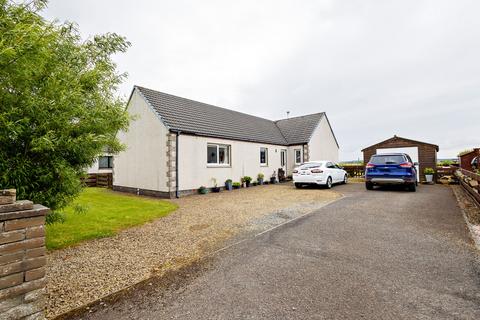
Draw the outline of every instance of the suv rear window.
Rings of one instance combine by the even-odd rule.
[[[405,157],[402,155],[375,155],[377,156],[372,156],[370,163],[377,165],[378,165],[399,164],[405,162]]]

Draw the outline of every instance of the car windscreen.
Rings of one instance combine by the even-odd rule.
[[[379,155],[375,156],[372,156],[370,163],[377,165],[399,164],[405,162],[405,157],[402,155]]]
[[[322,163],[307,163],[309,164],[304,164],[301,166],[300,167],[301,170],[311,169],[313,168],[317,168],[322,166]]]

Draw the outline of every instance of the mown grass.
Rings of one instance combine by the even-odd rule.
[[[66,220],[62,223],[56,223],[47,225],[46,230],[46,245],[49,250],[58,249],[73,245],[85,240],[113,236],[121,230],[130,227],[142,224],[160,217],[164,217],[177,208],[175,204],[166,201],[121,194],[102,188],[85,188],[79,197],[70,206],[63,210]],[[76,207],[83,208],[87,210],[75,210]]]

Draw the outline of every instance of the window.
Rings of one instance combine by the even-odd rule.
[[[302,158],[301,149],[296,149],[294,150],[295,154],[295,164],[301,164],[302,162]]]
[[[98,161],[99,167],[99,169],[108,169],[113,168],[113,156],[100,156]]]
[[[326,165],[327,168],[335,169],[336,168],[334,164],[330,162],[329,161]]]
[[[263,147],[261,147],[260,150],[260,164],[265,166],[268,165],[268,149]]]
[[[230,145],[208,144],[207,147],[207,164],[210,165],[221,165],[226,166],[230,165]]]
[[[317,168],[320,168],[322,165],[322,163],[307,163],[309,164],[305,164],[299,167],[302,170]]]
[[[403,155],[377,155],[372,157],[370,160],[370,163],[377,165],[378,165],[399,164],[405,162],[405,159]]]
[[[281,159],[281,167],[287,166],[286,165],[286,150],[281,150],[281,155],[280,153]]]

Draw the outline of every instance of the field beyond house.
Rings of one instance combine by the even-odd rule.
[[[68,207],[64,211],[66,220],[62,223],[56,223],[47,225],[46,240],[46,245],[49,250],[58,249],[73,245],[85,240],[112,236],[119,232],[120,230],[147,222],[167,215],[176,209],[177,205],[167,201],[133,196],[114,192],[108,189],[100,188],[85,188],[78,198]],[[79,208],[82,210],[76,210],[73,208]]]

